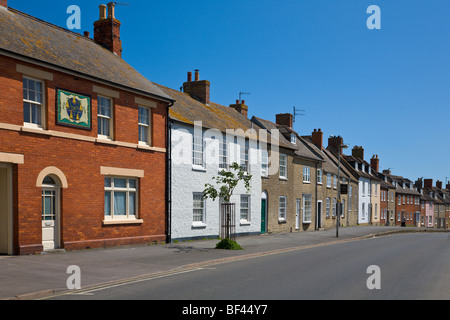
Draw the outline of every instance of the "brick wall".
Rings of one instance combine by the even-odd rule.
[[[67,249],[79,249],[124,244],[165,241],[166,221],[166,180],[166,156],[164,152],[97,143],[23,131],[0,129],[0,152],[23,154],[25,158],[25,164],[15,165],[13,170],[14,192],[14,245],[16,253],[24,254],[42,251],[41,202],[41,188],[36,187],[36,180],[40,172],[47,167],[54,166],[61,170],[67,178],[69,188],[61,190],[61,246]],[[74,134],[90,138],[97,136],[97,95],[93,90],[93,82],[82,80],[49,70],[44,70],[53,73],[53,81],[45,81],[46,93],[46,126],[48,130]],[[144,177],[139,179],[138,207],[139,217],[145,222],[135,225],[120,225],[104,226],[104,176],[100,174],[100,166],[144,170]],[[0,123],[23,126],[22,75],[16,71],[16,60],[7,58],[0,58],[0,72],[3,88],[0,94]],[[92,97],[92,131],[56,125],[56,88],[62,88]],[[116,141],[138,144],[138,107],[134,102],[134,94],[114,88],[109,88],[120,92],[120,99],[114,99],[115,117],[114,124]],[[167,108],[165,104],[158,102],[157,108],[152,109],[153,137],[154,147],[165,148]]]

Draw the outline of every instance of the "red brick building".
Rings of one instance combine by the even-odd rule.
[[[108,4],[109,11],[106,17],[106,6],[100,6],[100,19],[95,24],[94,39],[66,30],[7,7],[7,1],[0,2],[0,254],[30,254],[57,248],[76,249],[165,241],[167,224],[166,191],[166,163],[168,110],[173,100],[121,59],[120,22],[114,17],[114,4]]]

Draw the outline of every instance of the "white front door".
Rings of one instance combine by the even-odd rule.
[[[300,227],[300,221],[301,211],[300,213],[301,207],[301,201],[300,199],[296,199],[296,221],[295,228],[298,230]]]
[[[50,250],[55,249],[59,247],[59,220],[58,222],[59,214],[59,192],[58,188],[43,188],[42,191],[42,242],[44,250]]]

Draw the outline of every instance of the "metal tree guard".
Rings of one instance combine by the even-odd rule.
[[[220,237],[223,239],[229,239],[235,241],[236,236],[235,227],[236,229],[235,220],[235,204],[233,203],[222,203],[221,205],[220,224],[221,228],[220,229]]]

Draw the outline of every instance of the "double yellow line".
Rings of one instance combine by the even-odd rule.
[[[61,293],[39,298],[35,300],[45,300],[67,295],[86,295],[92,292],[98,291],[121,286],[139,282],[149,281],[152,280],[180,274],[197,271],[206,269],[197,267],[195,268],[184,268],[180,269],[178,268],[170,271],[140,276],[109,282],[90,286],[82,289],[66,291]]]

